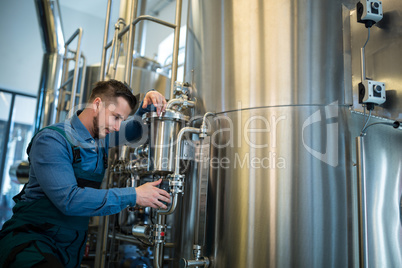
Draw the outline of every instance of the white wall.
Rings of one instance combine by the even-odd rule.
[[[39,87],[40,75],[42,63],[43,50],[34,0],[0,0],[0,88],[23,93],[31,94],[36,96]],[[101,0],[95,1],[94,10],[88,10],[88,7],[78,8],[71,8],[70,5],[71,0],[59,0],[65,39],[67,40],[78,27],[82,27],[83,31],[82,50],[87,59],[87,65],[94,64],[100,62],[103,39],[106,8],[106,0]],[[158,51],[158,46],[161,41],[174,31],[170,29],[153,23],[148,23],[147,29],[146,56],[152,58]],[[164,20],[174,23],[174,16],[176,3],[173,1],[161,12],[158,17]],[[186,24],[187,12],[187,0],[183,0],[183,8],[182,25]],[[118,3],[114,3],[113,11],[118,12],[119,7]],[[116,21],[110,21],[112,27]]]
[[[0,88],[29,94],[36,95],[38,90],[42,63],[43,50],[34,0],[9,0],[5,1],[0,1],[0,37],[1,41],[0,48]],[[82,50],[87,59],[87,64],[92,64],[100,62],[106,10],[106,6],[99,8],[104,11],[98,17],[60,5],[62,22],[64,30],[64,34],[66,41],[79,26],[83,28]]]
[[[158,53],[158,47],[161,42],[173,32],[173,30],[164,26],[154,23],[148,23],[147,28],[147,34],[146,39],[147,37],[146,43],[147,42],[145,53],[146,56],[152,58]],[[158,18],[169,22],[174,23],[175,21],[175,14],[176,2],[174,1],[171,3],[158,14]],[[188,5],[188,0],[183,0],[181,22],[181,26],[186,25],[187,21]],[[181,46],[185,45],[181,42]]]
[[[43,51],[34,1],[20,0],[15,0],[11,1],[0,1],[0,69],[0,88],[32,94],[36,95],[39,84],[39,78],[41,70]]]

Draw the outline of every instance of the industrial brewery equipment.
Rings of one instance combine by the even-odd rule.
[[[189,9],[185,80],[193,81],[198,102],[196,114],[214,110],[217,115],[212,132],[220,132],[212,138],[211,159],[226,159],[230,165],[211,168],[209,180],[206,233],[204,255],[211,258],[213,267],[331,267],[359,266],[358,255],[357,192],[353,137],[359,135],[364,118],[350,110],[361,110],[361,106],[352,106],[358,99],[355,94],[357,85],[353,79],[360,76],[360,72],[355,72],[356,58],[355,47],[362,48],[350,35],[356,23],[356,1],[341,0],[333,1],[234,1],[230,0],[210,1],[191,0]],[[381,206],[376,210],[376,200],[385,200],[382,194],[370,188],[372,194],[369,198],[370,208],[376,211],[371,228],[371,262],[400,266],[402,253],[400,243],[393,238],[388,240],[383,237],[401,237],[401,222],[380,220]],[[400,159],[391,164],[384,159],[378,167],[374,155],[366,163],[377,176],[373,180],[373,185],[387,182],[398,186]],[[380,81],[398,81],[398,75],[383,62],[380,67],[377,62],[385,56],[384,44],[377,41],[368,55],[375,55],[376,62],[368,66],[374,69],[369,75]],[[189,227],[183,230],[183,245],[182,258],[192,258],[192,248],[188,241],[194,234],[194,230]],[[382,202],[392,203],[394,215],[399,215],[398,207],[401,191],[391,187],[386,189],[391,197]],[[372,31],[381,42],[387,30],[393,28],[388,21]],[[390,105],[379,108],[379,116],[389,116],[386,111],[397,107]],[[388,10],[393,9],[401,10],[400,2],[388,1]],[[379,176],[379,170],[385,170],[394,169],[396,175]],[[371,151],[384,151],[377,142],[372,144]],[[383,133],[379,129],[371,140],[381,140]],[[191,226],[193,218],[185,217],[183,226]],[[195,206],[189,206],[183,215],[190,215]],[[395,40],[388,35],[389,45]],[[382,247],[387,247],[389,253],[383,252]],[[393,139],[399,146],[400,141]]]
[[[145,14],[147,0],[134,1],[130,0],[120,1],[120,12],[118,21],[114,24],[114,31],[113,35],[109,35],[110,22],[112,5],[112,1],[108,1],[104,38],[101,62],[87,67],[86,73],[84,95],[83,102],[87,101],[91,92],[93,84],[98,81],[109,79],[115,79],[127,83],[138,98],[142,98],[148,90],[154,89],[166,96],[170,98],[172,88],[177,77],[177,64],[179,40],[179,27],[175,26],[180,24],[180,16],[177,16],[174,24],[159,19]],[[156,61],[144,56],[144,41],[146,36],[144,26],[144,21],[151,21],[165,26],[174,30],[175,35],[172,66],[167,68]],[[181,4],[177,6],[176,13],[181,15]],[[169,69],[172,71],[169,79]],[[111,41],[109,37],[112,36]]]
[[[196,106],[196,102],[191,100],[189,84],[176,83],[176,87],[173,93],[175,97],[168,102],[166,111],[159,115],[154,112],[144,114],[143,120],[147,125],[150,134],[149,141],[136,147],[130,146],[124,146],[118,150],[112,151],[110,155],[118,155],[112,163],[108,177],[108,186],[113,187],[137,187],[144,183],[162,178],[164,182],[163,187],[172,195],[172,201],[167,210],[145,210],[141,208],[129,208],[118,215],[118,226],[111,224],[109,218],[104,227],[103,236],[118,240],[129,241],[135,238],[144,245],[153,247],[154,267],[163,267],[164,254],[166,245],[177,252],[179,246],[177,242],[180,236],[181,206],[181,198],[185,191],[186,185],[189,181],[189,166],[199,166],[191,162],[195,157],[194,149],[200,148],[198,144],[184,138],[188,134],[197,134],[198,138],[202,140],[208,136],[208,130],[206,119],[211,113],[205,114],[199,128],[187,126],[189,122],[188,110]],[[186,261],[186,263],[193,263],[209,265],[209,258],[202,258],[198,252],[198,259]],[[109,244],[105,243],[100,252],[106,252],[106,247],[113,248],[113,242]],[[177,266],[179,261],[172,261],[169,266]],[[128,221],[130,212],[134,221]],[[174,253],[166,256],[173,258]]]
[[[302,2],[296,0],[276,1],[190,0],[186,54],[185,78],[190,84],[177,84],[171,87],[169,109],[161,116],[150,113],[143,118],[149,132],[148,142],[115,149],[110,154],[110,169],[108,187],[135,187],[145,182],[163,178],[164,186],[172,194],[172,204],[167,211],[138,208],[125,211],[116,220],[106,217],[103,234],[110,239],[153,247],[154,267],[168,266],[201,267],[356,267],[363,264],[359,262],[359,245],[357,164],[364,157],[364,167],[374,174],[380,174],[380,170],[392,170],[398,175],[370,183],[386,188],[384,184],[388,179],[396,186],[387,188],[393,208],[392,224],[373,216],[375,225],[368,226],[376,240],[367,249],[372,263],[386,263],[396,267],[401,265],[402,248],[397,238],[402,238],[400,222],[395,220],[399,201],[395,204],[395,196],[400,197],[400,153],[392,150],[392,164],[383,159],[378,167],[376,158],[355,154],[354,136],[359,135],[365,118],[359,111],[362,107],[354,105],[358,98],[352,89],[358,85],[353,79],[361,74],[355,71],[355,47],[362,47],[352,37],[356,1],[346,0],[323,1],[311,0]],[[360,139],[358,146],[385,156],[392,148],[382,149],[384,133],[400,146],[397,134],[379,130],[365,141],[374,141],[368,146]],[[116,255],[117,250],[103,240],[102,259]],[[378,193],[370,186],[371,196],[367,196],[367,204],[375,204]],[[380,246],[387,248],[387,252],[374,250]],[[393,237],[385,242],[381,240],[387,236]],[[384,75],[377,80],[386,81]]]
[[[105,31],[104,46],[100,71],[100,79],[103,80],[107,76],[124,81],[133,88],[133,83],[142,82],[144,77],[135,77],[135,71],[132,67],[138,58],[132,57],[132,53],[134,45],[135,27],[138,22],[146,20],[155,22],[174,29],[175,33],[174,38],[173,58],[172,62],[170,90],[158,90],[169,99],[166,111],[160,116],[155,113],[144,114],[144,122],[148,125],[151,135],[148,142],[135,147],[112,148],[109,154],[110,165],[108,176],[108,187],[136,187],[146,182],[161,178],[168,184],[167,189],[172,193],[172,204],[168,210],[148,211],[141,208],[132,209],[121,213],[117,232],[115,217],[106,217],[101,225],[99,244],[96,265],[104,265],[106,258],[110,262],[113,258],[113,252],[115,245],[114,240],[130,241],[130,238],[124,235],[132,222],[127,222],[128,214],[134,211],[135,224],[131,234],[146,245],[154,247],[153,255],[154,261],[154,267],[162,267],[166,245],[165,237],[170,238],[178,234],[168,232],[166,223],[175,222],[174,226],[180,223],[179,213],[175,217],[170,215],[177,209],[180,196],[184,190],[184,175],[181,170],[181,144],[184,133],[201,133],[201,136],[206,135],[206,128],[200,129],[185,126],[189,120],[189,109],[193,108],[196,103],[191,97],[191,90],[187,84],[174,84],[177,76],[177,65],[181,8],[181,1],[177,1],[175,25],[147,15],[137,16],[138,1],[128,1],[130,13],[128,20],[129,24],[123,28],[124,24],[120,19],[115,26],[115,32],[113,40],[107,43],[111,1],[109,1]],[[128,35],[127,51],[125,56],[124,77],[118,77],[119,69],[120,48],[124,34]],[[106,58],[108,48],[111,48],[108,64]],[[177,251],[177,242],[170,247]],[[112,53],[114,58],[112,67],[110,67],[112,60]],[[105,251],[109,247],[109,254]]]

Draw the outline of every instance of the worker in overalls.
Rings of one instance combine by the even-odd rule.
[[[129,116],[136,105],[136,99],[127,86],[116,80],[98,82],[95,86],[85,110],[79,111],[66,121],[42,129],[34,136],[27,150],[30,162],[29,181],[19,195],[14,198],[16,204],[13,209],[13,217],[5,223],[0,233],[0,267],[79,267],[83,256],[87,237],[88,224],[90,216],[100,216],[118,213],[128,206],[140,205],[166,209],[164,202],[170,202],[170,197],[167,192],[156,187],[161,181],[151,182],[136,188],[129,187],[123,188],[99,189],[106,169],[109,140],[107,135],[119,130],[122,122]],[[166,102],[163,96],[155,91],[149,91],[135,114],[139,116],[150,110],[151,103],[158,108],[158,114],[165,109]],[[142,131],[140,122],[134,120],[126,125],[130,135],[139,137]]]

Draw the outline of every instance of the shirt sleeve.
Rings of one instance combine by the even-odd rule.
[[[83,216],[100,216],[114,214],[119,212],[127,206],[134,206],[136,202],[136,195],[135,188],[124,188],[96,189],[88,187],[82,188],[78,187],[74,172],[72,165],[72,149],[63,136],[55,131],[45,130],[34,139],[30,153],[31,169],[32,175],[37,181],[44,193],[59,210],[66,215]]]

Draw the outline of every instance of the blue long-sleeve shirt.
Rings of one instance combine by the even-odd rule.
[[[78,187],[73,168],[73,155],[71,146],[59,132],[45,128],[43,131],[39,132],[33,140],[32,146],[29,154],[30,160],[30,164],[29,181],[25,189],[25,193],[22,197],[22,201],[32,201],[47,196],[54,205],[62,212],[67,215],[84,216],[98,216],[114,214],[119,212],[127,206],[134,206],[136,202],[136,192],[134,187],[124,188],[98,189],[88,187],[82,188]],[[104,146],[107,153],[109,144],[109,139],[108,135],[105,139],[94,139],[79,119],[76,113],[72,117],[64,122],[56,124],[55,126],[64,129],[69,136],[71,135],[71,141],[85,150],[81,150],[82,167],[84,170],[96,173],[100,173],[103,168],[103,152],[99,147]],[[139,108],[135,114],[135,119],[128,122],[125,127],[126,132],[124,138],[129,141],[140,138],[143,129],[139,119],[143,114],[151,110],[151,106],[144,110],[141,103]]]

